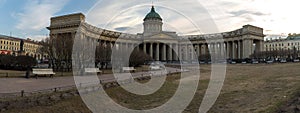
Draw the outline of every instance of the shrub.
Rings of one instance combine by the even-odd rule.
[[[35,58],[28,56],[20,56],[4,55],[0,55],[0,68],[2,69],[6,69],[21,70],[25,70],[28,66],[31,67],[36,65],[37,64],[37,60],[36,62]]]

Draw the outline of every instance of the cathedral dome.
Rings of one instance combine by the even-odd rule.
[[[152,6],[151,10],[146,16],[144,19],[144,21],[150,19],[157,19],[162,20],[162,19],[159,14],[155,12],[154,6]]]

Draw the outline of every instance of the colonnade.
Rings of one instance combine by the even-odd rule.
[[[203,41],[202,43],[194,42],[192,42],[192,44],[185,43],[183,42],[171,43],[149,42],[141,43],[137,41],[132,41],[128,40],[123,42],[119,42],[102,40],[98,40],[98,42],[105,45],[105,46],[109,46],[113,47],[117,44],[116,49],[122,51],[125,49],[131,48],[135,48],[141,51],[143,51],[150,56],[153,60],[158,61],[179,61],[177,60],[191,61],[200,59],[206,55],[210,55],[214,58],[216,58],[212,60],[225,59],[241,59],[250,58],[251,55],[256,51],[263,51],[263,40],[249,39],[241,39],[237,40],[225,40],[224,42],[214,41],[207,42]]]
[[[119,45],[115,48],[122,51],[123,49],[132,48],[136,48],[141,51],[143,51],[149,55],[153,60],[160,61],[175,61],[180,59],[185,60],[195,60],[202,56],[210,54],[210,55],[214,55],[215,58],[225,59],[243,59],[248,58],[256,51],[262,51],[263,49],[263,42],[260,40],[252,40],[248,39],[250,40],[233,40],[222,42],[197,43],[190,44],[174,43],[163,43],[149,42],[138,44],[139,43],[125,42],[119,42],[115,44]],[[111,41],[102,41],[105,45],[109,45],[114,46],[115,42]]]
[[[196,52],[198,56],[204,55],[210,53],[211,55],[215,55],[216,58],[236,59],[243,59],[248,58],[256,51],[263,51],[263,40],[257,40],[249,39],[247,40],[233,40],[221,42],[202,43],[193,44]]]

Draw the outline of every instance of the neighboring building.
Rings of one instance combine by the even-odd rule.
[[[268,51],[285,50],[295,50],[299,51],[300,49],[300,34],[295,34],[293,35],[289,35],[287,38],[283,39],[280,38],[278,39],[269,40],[265,41],[265,50]]]
[[[299,58],[300,54],[300,34],[293,34],[295,35],[290,35],[286,38],[285,39],[281,39],[281,38],[273,40],[269,40],[265,41],[265,51],[269,52],[273,52],[273,54],[276,54],[272,56],[275,58],[286,58],[295,59]]]
[[[145,16],[143,26],[144,24],[144,33],[130,34],[107,30],[96,27],[85,22],[85,16],[81,13],[67,15],[55,17],[51,17],[51,25],[46,28],[50,30],[50,38],[74,38],[75,34],[83,38],[88,38],[92,40],[96,40],[100,43],[115,45],[119,51],[131,47],[137,47],[138,49],[143,51],[153,58],[153,60],[160,61],[177,61],[180,59],[187,61],[192,61],[199,58],[199,56],[206,55],[210,53],[213,54],[219,53],[229,59],[242,59],[249,58],[255,51],[259,52],[264,50],[264,38],[263,29],[255,26],[250,25],[246,25],[239,29],[233,31],[213,34],[201,35],[194,35],[180,36],[175,32],[168,32],[162,30],[163,20],[160,15],[156,12],[154,7],[152,5],[151,11]],[[189,45],[189,40],[193,45]],[[219,39],[223,38],[224,42]],[[193,46],[195,50],[191,50]],[[189,39],[188,41],[182,39]],[[192,53],[196,53],[196,56]]]
[[[37,42],[33,41],[29,39],[25,39],[27,40],[22,40],[22,45],[23,43],[22,48],[22,54],[25,55],[34,57],[38,59],[41,59],[43,57],[41,53],[40,51],[39,53],[39,48],[40,48],[43,46],[41,45]]]
[[[37,42],[33,41],[29,39],[23,39],[15,37],[8,36],[2,35],[0,35],[0,54],[5,54],[17,56],[21,55],[25,55],[33,57],[39,60],[43,58],[44,57],[38,50],[38,49],[43,46],[41,45]]]
[[[5,54],[16,55],[20,54],[21,49],[20,48],[21,44],[21,40],[18,38],[8,36],[2,35],[0,35],[0,54]]]

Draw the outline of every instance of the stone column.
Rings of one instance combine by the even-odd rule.
[[[178,57],[180,57],[177,59],[182,60],[183,60],[182,46],[182,44],[178,44],[177,47],[178,45],[178,55],[179,53]]]
[[[226,54],[227,58],[230,58],[230,43],[228,42],[226,42]]]
[[[202,44],[203,48],[202,54],[204,55],[207,54],[207,46],[208,46],[206,42],[203,46]]]
[[[243,45],[242,52],[242,56],[244,59],[248,57],[246,56],[245,51],[246,47],[247,49],[246,41],[244,40],[242,40],[242,44],[243,42],[242,47]]]
[[[159,57],[160,52],[159,43],[157,43],[156,46],[156,60],[159,61],[160,60]]]
[[[194,59],[195,55],[194,57],[195,53],[195,50],[192,44],[190,44],[192,45],[188,44],[188,52],[189,56],[188,60],[194,60]]]
[[[114,46],[112,42],[110,41],[109,43],[111,48],[113,48],[113,46]]]
[[[245,47],[243,41],[244,40],[240,40],[241,47],[240,51],[240,55],[242,59],[245,59],[243,55],[243,50]]]
[[[214,55],[215,59],[213,60],[217,60],[218,58],[219,53],[219,49],[218,45],[219,47],[218,42],[217,42],[215,43],[214,44],[214,53],[215,57]]]
[[[199,44],[199,53],[198,53],[200,57],[202,54],[202,50],[203,52],[202,48],[202,44]]]
[[[260,52],[264,50],[264,42],[265,41],[261,40],[260,39],[259,44],[260,47],[258,52]]]
[[[216,45],[213,43],[211,43],[210,46],[210,52],[212,56],[215,56],[215,50],[214,52],[215,48],[214,46]]]
[[[166,61],[166,44],[163,44],[162,59],[164,61]]]
[[[247,52],[249,49],[249,45],[247,44],[247,40],[243,40],[243,45],[247,48],[243,48],[243,57],[246,58],[247,56]]]
[[[119,44],[119,50],[122,51],[123,49],[123,43],[121,41]]]
[[[234,41],[232,41],[232,59],[236,59],[235,54],[236,50],[235,52],[236,46]]]
[[[130,46],[131,44],[130,48],[133,50],[136,46],[135,43],[131,43]]]
[[[168,52],[169,57],[168,60],[171,61],[173,60],[173,54],[172,50],[173,52],[172,47],[173,47],[172,44],[169,44],[169,54]]]
[[[144,53],[147,53],[146,44],[147,43],[143,43],[143,49]]]
[[[249,58],[250,56],[253,52],[252,47],[253,49],[253,40],[249,39],[246,40],[245,41],[244,39],[243,44],[245,48],[243,48],[243,57],[245,58]]]
[[[128,44],[126,41],[125,46],[126,47],[124,47],[127,52],[129,50],[128,47],[129,49]]]
[[[241,44],[239,39],[238,41],[238,49],[237,53],[238,55],[238,59],[241,59]]]
[[[220,50],[221,54],[220,54],[222,59],[223,59],[225,55],[225,51],[224,53],[225,50],[224,47],[224,43],[222,41],[220,44],[221,52]]]
[[[188,46],[189,45],[185,44],[185,56],[184,60],[188,60],[189,58],[189,51]]]
[[[150,43],[150,56],[153,60],[154,59],[153,54],[153,43]]]
[[[200,48],[199,44],[196,44],[195,49],[196,47],[196,55],[195,56],[199,57],[200,55]]]
[[[180,57],[180,53],[181,55],[180,51],[179,44],[175,43],[177,44],[174,44],[174,46],[175,50],[171,53],[174,53],[172,54],[173,58],[172,60],[174,60],[178,61]]]

